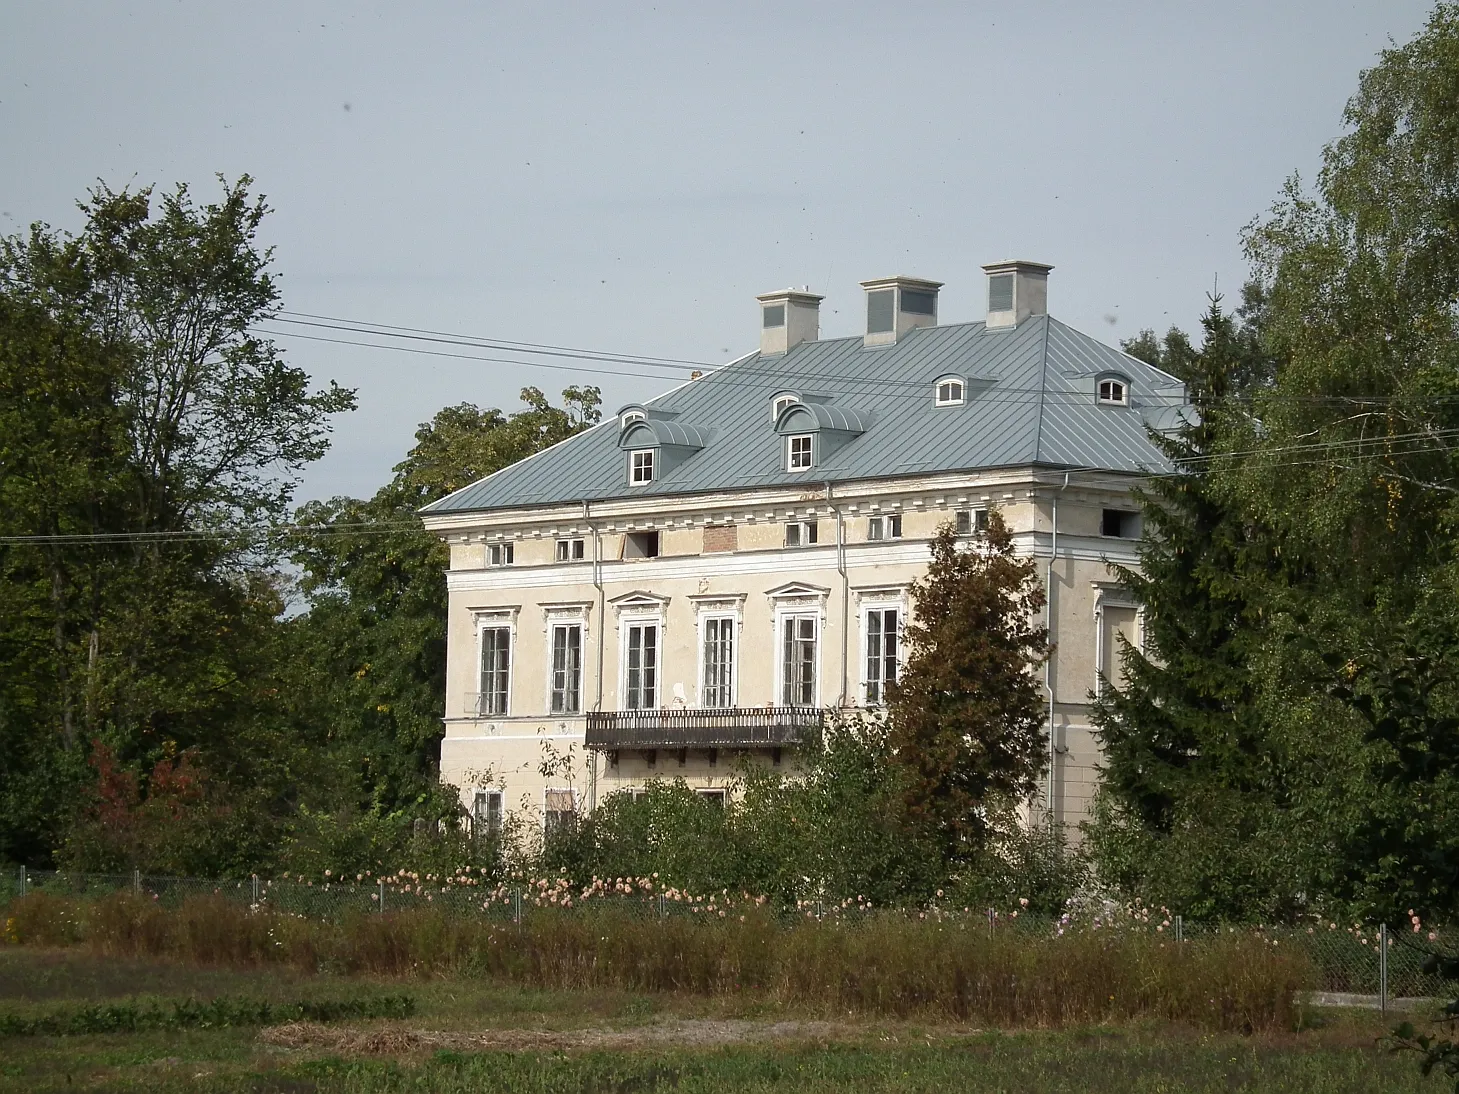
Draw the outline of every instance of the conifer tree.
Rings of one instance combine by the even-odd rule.
[[[1002,812],[1033,794],[1047,763],[1041,684],[1034,671],[1048,656],[1048,631],[1038,620],[1046,599],[1033,560],[1014,556],[1011,533],[996,510],[989,515],[989,527],[966,548],[961,548],[952,524],[943,525],[933,542],[930,570],[913,588],[914,612],[905,636],[910,656],[898,682],[889,692],[888,714],[895,760],[901,776],[901,805],[905,822],[937,834],[948,858],[963,858],[986,845]]]

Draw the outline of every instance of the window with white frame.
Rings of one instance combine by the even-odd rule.
[[[581,694],[583,629],[580,623],[553,624],[551,629],[552,649],[552,661],[549,711],[555,714],[576,714],[581,712]]]
[[[720,709],[734,707],[734,689],[736,621],[733,616],[709,616],[702,619],[703,641],[703,674],[701,701],[703,707]]]
[[[815,706],[817,701],[817,673],[818,619],[817,615],[789,615],[782,619],[782,649],[781,653],[782,687],[781,692],[782,706]]]
[[[620,419],[620,428],[625,429],[634,423],[646,420],[646,414],[642,411],[634,410],[625,412]]]
[[[902,514],[889,514],[880,516],[875,516],[868,519],[867,538],[870,542],[902,538]]]
[[[987,532],[988,527],[988,510],[983,508],[958,510],[955,514],[955,532],[959,535],[968,535]]]
[[[798,396],[791,394],[787,394],[776,397],[773,401],[772,406],[772,421],[778,420],[780,415],[787,407],[797,404],[801,401]]]
[[[572,831],[576,825],[577,819],[575,792],[572,788],[549,788],[545,791],[544,808],[544,828],[547,835],[563,834]]]
[[[1123,380],[1115,378],[1100,379],[1097,386],[1098,402],[1107,405],[1128,405],[1128,386]]]
[[[818,541],[818,522],[814,521],[787,523],[785,530],[785,546],[790,547],[803,547],[815,545]]]
[[[809,469],[813,467],[813,434],[808,434],[791,436],[787,440],[787,469],[792,471]]]
[[[474,794],[472,811],[473,833],[479,837],[499,835],[502,827],[503,811],[503,793],[499,790],[491,790],[477,789]]]
[[[722,809],[726,806],[727,792],[723,789],[699,789],[695,791],[706,804]]]
[[[556,540],[556,561],[572,561],[585,559],[585,541],[580,538],[571,538]]]
[[[937,382],[935,386],[935,405],[940,407],[962,405],[964,401],[965,390],[963,381],[956,377],[945,377]]]
[[[655,453],[653,449],[635,450],[630,453],[630,482],[635,485],[653,482],[655,475]]]
[[[505,543],[495,543],[488,545],[487,554],[488,565],[494,567],[512,565],[514,561],[514,543],[507,542]]]
[[[655,709],[658,705],[659,643],[659,624],[655,621],[629,621],[624,626],[624,709]]]
[[[482,715],[503,715],[508,714],[512,632],[509,626],[488,626],[480,628],[480,687],[476,712]]]
[[[887,700],[887,686],[897,681],[899,663],[901,610],[897,607],[873,607],[865,613],[865,697],[867,705],[881,705]]]

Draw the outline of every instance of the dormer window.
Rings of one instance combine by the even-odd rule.
[[[798,396],[789,392],[775,396],[772,402],[772,422],[777,421],[781,413],[788,407],[802,402]]]
[[[1124,380],[1116,378],[1105,378],[1098,381],[1097,398],[1099,404],[1122,406],[1128,405],[1129,396],[1128,387]]]
[[[794,471],[810,469],[813,465],[813,435],[809,434],[790,436],[787,440],[787,470]]]
[[[650,483],[654,480],[655,472],[655,453],[653,449],[631,451],[630,456],[630,482],[634,485],[640,485]]]
[[[957,377],[944,377],[938,381],[935,387],[935,405],[940,407],[964,405],[965,397],[965,390],[963,381]]]
[[[626,412],[620,417],[620,429],[626,429],[634,423],[646,420],[646,414],[642,411],[635,410]]]

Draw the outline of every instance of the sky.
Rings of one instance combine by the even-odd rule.
[[[823,294],[822,338],[861,333],[863,280],[897,273],[943,281],[941,323],[982,319],[985,263],[1016,257],[1051,263],[1050,314],[1113,345],[1144,328],[1195,327],[1213,286],[1234,294],[1247,273],[1239,237],[1294,171],[1311,180],[1362,69],[1422,28],[1431,4],[1414,0],[878,3],[738,0],[732,3],[151,3],[0,0],[0,234],[40,221],[77,230],[75,200],[100,178],[114,187],[188,183],[199,200],[217,196],[216,175],[252,175],[274,210],[263,225],[288,310],[343,319],[690,362],[721,363],[758,347],[758,293],[795,284]],[[280,337],[292,363],[358,391],[359,409],[337,420],[331,452],[304,474],[299,499],[374,493],[412,444],[415,429],[446,404],[517,407],[520,387],[599,383],[608,413],[688,378],[683,370],[544,357],[567,370],[444,358]]]

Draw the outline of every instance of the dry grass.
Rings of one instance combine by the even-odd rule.
[[[854,925],[806,923],[785,927],[763,912],[712,920],[701,918],[642,919],[616,911],[580,912],[537,911],[517,925],[423,911],[358,917],[334,923],[248,909],[216,898],[195,899],[172,911],[126,893],[83,902],[38,893],[11,903],[12,934],[25,943],[84,946],[97,953],[119,957],[162,956],[201,964],[391,975],[481,974],[528,987],[682,993],[701,996],[757,998],[811,1013],[876,1015],[1019,1028],[1053,1028],[1156,1018],[1210,1029],[1255,1032],[1292,1028],[1297,1019],[1293,994],[1311,981],[1302,958],[1246,936],[1219,936],[1175,948],[1147,935],[1091,932],[1046,937],[978,929],[976,925],[911,921],[890,915]]]

